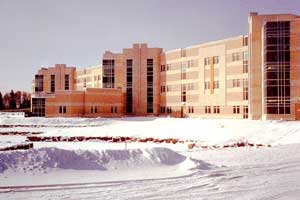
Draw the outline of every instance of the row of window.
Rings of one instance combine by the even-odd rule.
[[[65,106],[59,106],[59,113],[62,114],[66,114],[67,112],[67,107]],[[91,106],[91,113],[93,114],[98,113],[98,111],[97,106]],[[117,113],[117,106],[111,106],[111,113]]]
[[[208,114],[212,113],[217,114],[221,113],[220,112],[220,106],[213,106],[213,110],[211,110],[211,106],[205,106],[205,113]]]
[[[210,89],[210,81],[205,81],[204,84],[204,88],[206,89]],[[213,84],[213,89],[218,89],[219,87],[219,81],[214,81]]]
[[[166,113],[171,114],[172,112],[172,108],[170,107],[160,107],[160,113]],[[188,106],[188,113],[194,113],[194,107],[192,106]]]
[[[208,65],[212,64],[210,63],[211,61],[210,57],[206,57],[205,59],[204,57],[204,66]],[[213,64],[218,64],[219,62],[219,56],[214,56],[213,59]]]
[[[188,68],[197,67],[197,60],[191,60],[187,61],[178,63],[163,65],[161,65],[161,72],[172,70],[186,69]]]
[[[238,87],[248,87],[248,80],[246,79],[233,79],[228,81],[232,82],[231,83],[231,85],[233,88]]]
[[[205,106],[205,113],[208,114],[220,114],[220,106]],[[168,113],[168,114],[172,113],[172,107],[160,107],[160,112],[163,113]],[[233,114],[240,114],[240,106],[233,106],[232,109]],[[188,113],[194,113],[194,106],[188,106]],[[247,106],[243,106],[243,113],[248,113],[248,108]],[[243,118],[246,118],[246,115],[245,117]],[[248,114],[247,116],[248,117]]]
[[[180,85],[166,85],[168,86],[162,85],[161,88],[161,93],[175,91],[179,90],[182,91],[191,91],[199,89],[197,88],[198,84],[196,83],[190,83],[186,84],[181,84],[181,88]]]
[[[35,92],[43,92],[44,90],[43,83],[44,85],[44,76],[42,75],[36,75],[35,78]],[[50,76],[50,89],[51,93],[54,93],[55,91],[55,75],[53,74],[51,75]],[[65,74],[64,78],[65,82],[65,88],[63,89],[68,90],[70,89],[70,78],[69,74]]]

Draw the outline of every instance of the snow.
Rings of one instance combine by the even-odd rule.
[[[152,118],[148,119],[142,118],[129,118],[128,120],[120,119],[119,120],[115,119],[110,122],[106,121],[106,125],[95,127],[86,127],[50,130],[44,133],[43,136],[126,136],[146,138],[146,137],[161,138],[176,138],[184,140],[196,140],[204,144],[212,145],[217,144],[228,144],[240,141],[247,141],[253,143],[270,144],[274,145],[281,144],[286,144],[300,141],[300,123],[296,121],[263,121],[241,120],[197,119],[160,118]]]
[[[202,145],[221,145],[244,141],[259,144],[271,144],[271,147],[256,147],[208,149],[195,148],[191,150],[187,148],[188,143],[169,144],[165,143],[143,143],[135,142],[121,143],[114,143],[94,141],[74,142],[35,142],[32,150],[0,152],[0,199],[96,199],[100,197],[104,199],[297,199],[300,194],[300,123],[296,121],[264,121],[212,119],[191,119],[161,118],[153,117],[149,118],[137,117],[108,119],[104,118],[89,119],[85,118],[29,118],[0,116],[0,132],[20,131],[37,132],[42,131],[41,136],[114,136],[166,138],[177,138],[181,140],[193,140]],[[25,142],[26,136],[6,136],[0,135],[0,145],[12,144]],[[1,125],[14,125],[5,128]]]

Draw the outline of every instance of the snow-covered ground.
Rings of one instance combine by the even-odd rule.
[[[297,199],[300,194],[300,122],[283,121],[220,120],[160,118],[121,118],[107,119],[99,118],[95,119],[77,118],[29,118],[0,116],[0,133],[17,131],[36,132],[43,132],[40,136],[125,136],[130,137],[177,138],[181,140],[196,140],[199,144],[221,145],[244,141],[263,144],[271,144],[272,147],[253,147],[214,149],[188,148],[188,143],[167,144],[163,143],[112,143],[95,141],[75,142],[34,142],[34,149],[23,151],[14,151],[0,152],[0,199]],[[26,136],[0,136],[0,146],[25,142]]]

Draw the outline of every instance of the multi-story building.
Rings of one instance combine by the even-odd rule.
[[[132,48],[125,48],[122,53],[115,54],[110,52],[105,52],[103,56],[103,88],[122,88],[122,90],[125,95],[125,108],[124,113],[128,115],[158,115],[160,106],[159,102],[160,98],[160,56],[162,52],[162,48],[148,48],[146,44],[134,44]]]
[[[250,94],[249,105],[250,109],[249,115],[251,119],[300,119],[300,16],[287,14],[269,15],[259,15],[256,13],[250,13],[249,20],[249,51],[250,71],[249,75],[250,85],[249,83]]]
[[[102,88],[102,66],[100,65],[96,65],[94,66],[90,66],[85,68],[77,69],[75,72],[75,89],[78,90],[83,90],[87,88]]]
[[[41,68],[35,76],[33,87],[32,104],[32,116],[42,116],[53,117],[57,116],[72,117],[78,117],[121,116],[123,113],[123,92],[119,89],[105,89],[101,88],[101,78],[102,68],[98,66],[94,67],[88,67],[88,68],[76,71],[76,67],[68,67],[64,64],[56,64],[55,67]],[[80,81],[85,79],[86,85]]]
[[[34,81],[33,114],[40,116],[39,105],[46,107],[46,116],[60,116],[69,106],[69,113],[63,113],[63,116],[117,116],[128,115],[132,116],[163,115],[211,118],[240,118],[261,119],[281,119],[296,120],[300,118],[300,16],[287,14],[271,15],[260,15],[251,12],[248,20],[249,28],[249,36],[239,36],[174,50],[163,52],[162,48],[150,48],[145,44],[134,44],[132,48],[126,48],[120,53],[113,53],[108,51],[103,54],[102,67],[96,66],[77,70],[73,67],[67,67],[63,65],[57,65],[53,68],[41,69],[36,76]],[[53,96],[42,103],[35,97],[46,96]],[[80,104],[81,108],[71,107]],[[90,97],[92,93],[95,97]],[[63,101],[67,105],[62,105]]]
[[[162,56],[161,75],[161,92],[160,99],[161,113],[180,115],[184,114],[190,116],[196,116],[210,118],[247,118],[248,108],[248,48],[246,35],[232,38],[226,39],[180,49],[173,50],[165,52]]]

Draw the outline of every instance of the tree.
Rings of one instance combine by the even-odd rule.
[[[9,109],[16,109],[16,105],[15,94],[13,90],[11,90],[10,94],[9,98],[10,96],[9,101]]]
[[[14,96],[14,99],[16,103],[16,108],[20,108],[22,101],[22,92],[21,91],[17,91]]]
[[[3,98],[3,101],[5,109],[8,109],[9,107],[10,97],[8,93],[6,93]]]
[[[6,107],[4,107],[4,103],[1,91],[0,93],[0,110],[2,110]]]
[[[31,104],[31,97],[29,93],[25,92],[22,93],[22,98],[20,99],[22,99],[21,103],[20,108],[30,108]]]

